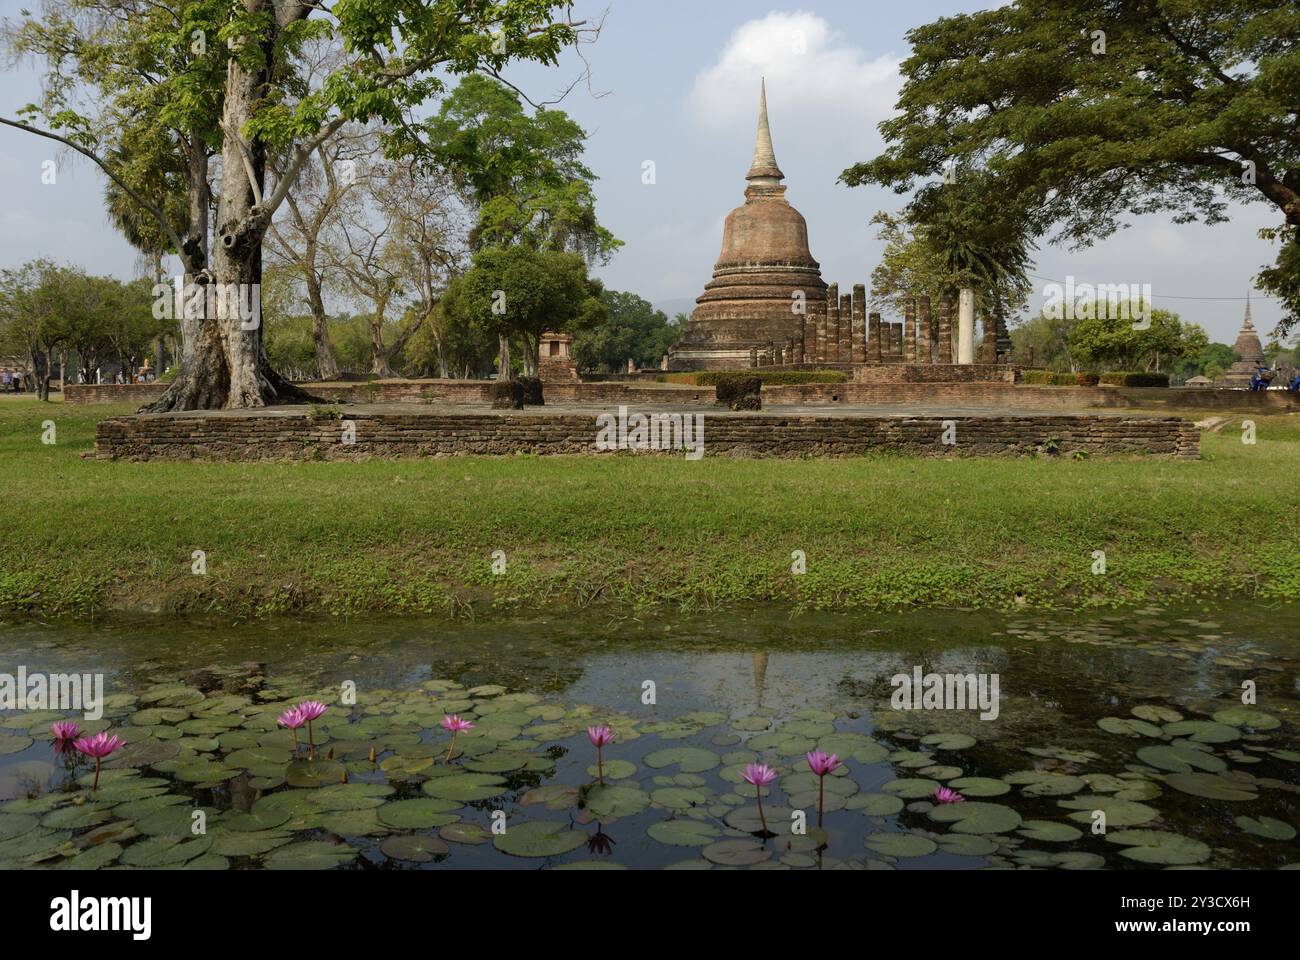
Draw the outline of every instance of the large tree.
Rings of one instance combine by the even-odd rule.
[[[9,30],[14,45],[46,57],[50,75],[75,79],[25,114],[43,128],[9,117],[0,122],[64,142],[94,160],[129,196],[155,213],[174,249],[184,251],[186,274],[203,287],[216,284],[247,299],[260,286],[264,234],[311,155],[348,122],[386,124],[386,148],[400,155],[420,155],[426,146],[408,121],[413,110],[442,94],[448,75],[499,71],[514,59],[554,64],[562,50],[595,29],[570,16],[571,5],[553,0],[339,0],[330,6],[310,0],[64,0]],[[210,245],[202,250],[192,216],[190,244],[181,238],[162,210],[115,171],[109,157],[106,118],[136,111],[157,122],[170,118],[219,144],[218,197]],[[258,406],[307,398],[269,366],[260,324],[244,316],[235,297],[220,297],[213,311],[205,311],[181,372],[154,410]],[[330,37],[342,46],[343,59],[315,89],[306,89],[299,54],[305,41]],[[197,176],[189,184],[191,208],[205,207]],[[267,159],[283,159],[273,176]],[[150,75],[141,80],[136,64],[143,63]]]
[[[995,9],[943,18],[909,32],[913,53],[904,63],[898,115],[880,124],[888,146],[880,156],[846,169],[841,180],[851,185],[879,182],[903,194],[920,179],[939,177],[954,165],[982,170],[983,209],[1017,211],[1026,230],[1084,247],[1113,233],[1128,214],[1170,212],[1177,222],[1226,220],[1229,200],[1270,203],[1281,222],[1269,235],[1283,243],[1276,264],[1261,273],[1260,283],[1283,299],[1288,312],[1281,326],[1287,330],[1300,319],[1300,6],[1292,0],[1019,0]]]

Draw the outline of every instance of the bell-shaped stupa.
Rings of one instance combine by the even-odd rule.
[[[1223,373],[1222,381],[1225,386],[1237,387],[1248,386],[1259,367],[1265,364],[1264,351],[1259,337],[1253,325],[1250,301],[1248,295],[1243,324],[1232,349],[1241,357]]]
[[[772,343],[782,348],[790,340],[802,341],[803,320],[824,308],[827,287],[810,252],[805,218],[785,200],[784,176],[775,158],[767,112],[765,85],[761,84],[757,139],[743,205],[730,212],[725,222],[721,252],[712,276],[669,359],[671,369],[716,369],[748,367],[752,348],[762,352]]]

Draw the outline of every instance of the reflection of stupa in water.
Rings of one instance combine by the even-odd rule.
[[[1222,381],[1224,386],[1235,387],[1245,387],[1249,385],[1259,366],[1265,364],[1264,352],[1260,339],[1253,326],[1250,301],[1248,295],[1242,327],[1232,348],[1241,358],[1223,373]]]
[[[806,219],[785,200],[784,175],[776,163],[768,120],[765,87],[762,83],[755,153],[746,178],[745,203],[731,212],[725,221],[721,254],[678,343],[670,351],[669,366],[673,369],[713,369],[749,367],[751,349],[765,350],[769,343],[785,344],[790,339],[804,340],[801,324],[804,314],[815,315],[826,299],[827,287],[809,250]],[[802,313],[791,308],[797,303],[805,308]]]

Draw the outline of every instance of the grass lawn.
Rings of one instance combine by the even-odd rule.
[[[1014,606],[1017,599],[1041,608],[1138,603],[1153,597],[1245,595],[1267,600],[1300,594],[1300,415],[1256,417],[1258,443],[1242,444],[1239,415],[1219,432],[1204,435],[1202,461],[1021,459],[947,460],[887,456],[803,461],[655,458],[637,456],[465,458],[356,463],[109,463],[85,459],[97,419],[131,411],[117,406],[67,406],[5,396],[0,402],[0,605],[13,616],[88,616],[114,610],[208,612],[239,616],[295,612],[466,612],[474,607],[610,603],[632,608],[662,603],[698,606],[775,599],[816,607]],[[41,444],[42,420],[56,423],[57,445]],[[207,575],[190,573],[194,550],[206,552]],[[807,573],[790,574],[794,550],[806,553]],[[1094,550],[1106,551],[1106,574],[1092,574]],[[495,550],[506,553],[506,575],[491,573]]]

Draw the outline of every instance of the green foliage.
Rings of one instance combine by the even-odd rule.
[[[1239,360],[1240,356],[1229,345],[1213,342],[1208,344],[1199,353],[1185,356],[1171,368],[1174,374],[1184,380],[1196,376],[1205,376],[1213,380],[1219,378],[1231,365]]]
[[[561,331],[580,321],[585,324],[598,323],[603,315],[599,284],[587,276],[586,265],[580,255],[514,246],[506,248],[484,248],[475,255],[470,269],[452,281],[443,299],[443,313],[449,322],[463,329],[467,338],[503,335],[520,337],[535,358],[540,334],[547,329]]]
[[[1032,355],[1032,361],[1035,365],[1058,371],[1072,370],[1076,364],[1070,353],[1070,339],[1075,323],[1075,319],[1065,316],[1063,311],[1057,318],[1041,314],[1013,327],[1010,332],[1014,356],[1022,362],[1032,362],[1027,359]]]
[[[655,367],[676,341],[680,331],[665,315],[640,296],[627,292],[604,290],[600,298],[606,313],[604,322],[580,326],[575,330],[573,347],[575,359],[581,369],[612,373],[624,371],[628,359],[634,360],[639,367]]]
[[[1144,329],[1129,316],[1137,316],[1135,311],[1106,310],[1088,312],[1106,312],[1108,317],[1084,317],[1076,320],[1070,335],[1071,356],[1082,363],[1122,370],[1138,369],[1151,370],[1167,369],[1181,359],[1201,354],[1208,347],[1208,337],[1199,325],[1182,323],[1176,314],[1163,310],[1150,310],[1149,325]]]
[[[437,115],[420,124],[420,132],[428,146],[428,161],[446,169],[479,210],[471,241],[472,248],[521,244],[534,248],[582,253],[589,261],[605,262],[622,243],[596,221],[593,172],[580,161],[587,133],[561,110],[539,109],[531,116],[525,113],[519,95],[511,88],[485,75],[467,75],[444,100]]]
[[[1300,319],[1300,92],[1300,8],[1290,0],[1180,0],[1156,3],[1115,3],[1110,0],[1020,0],[987,10],[947,16],[908,32],[913,54],[904,62],[898,114],[880,125],[888,146],[881,155],[845,170],[841,179],[851,185],[878,183],[903,193],[951,168],[980,171],[978,203],[965,209],[1012,212],[1033,237],[1057,229],[1056,239],[1083,247],[1111,235],[1128,215],[1167,211],[1176,222],[1225,220],[1228,200],[1271,203],[1285,223],[1264,236],[1281,244],[1277,262],[1260,275],[1260,284],[1285,300],[1288,328]]]

